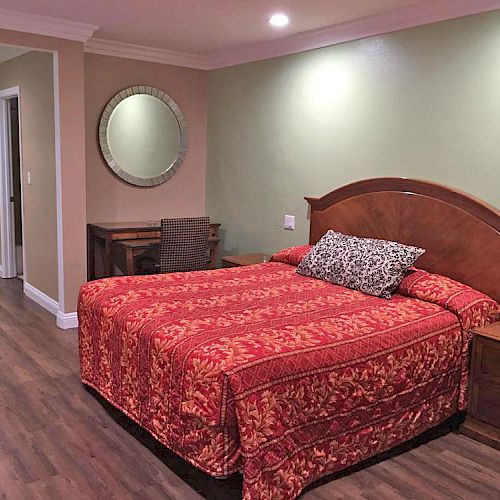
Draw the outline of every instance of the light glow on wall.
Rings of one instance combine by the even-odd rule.
[[[317,60],[312,63],[311,66],[305,69],[305,75],[303,83],[304,96],[308,103],[315,107],[329,107],[343,103],[351,92],[352,86],[352,74],[347,67],[339,62],[328,60]]]

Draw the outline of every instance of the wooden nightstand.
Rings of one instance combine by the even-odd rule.
[[[254,253],[252,254],[241,255],[231,256],[226,256],[222,258],[222,267],[227,268],[232,267],[236,267],[245,266],[267,262],[269,261],[270,257],[269,255],[260,253]]]
[[[466,420],[460,430],[465,434],[484,443],[494,447],[500,450],[500,321],[490,325],[473,329],[474,334],[472,349],[471,368],[469,386],[469,408]]]

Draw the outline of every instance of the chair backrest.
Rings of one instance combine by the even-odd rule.
[[[190,218],[161,219],[161,231],[159,257],[159,269],[161,273],[198,270],[207,269],[208,261],[208,244],[210,221],[209,217],[194,217]]]

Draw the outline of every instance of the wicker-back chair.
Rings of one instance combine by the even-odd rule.
[[[161,219],[161,230],[159,254],[159,272],[164,273],[201,270],[207,269],[208,261],[208,242],[210,225],[210,221],[209,217],[193,217],[189,218]]]

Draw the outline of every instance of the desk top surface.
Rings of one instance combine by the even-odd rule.
[[[141,221],[137,222],[102,222],[90,223],[87,225],[98,229],[104,231],[116,232],[117,231],[141,230],[145,231],[151,230],[155,230],[159,231],[161,228],[161,221]],[[211,223],[210,226],[220,226],[220,223]]]

